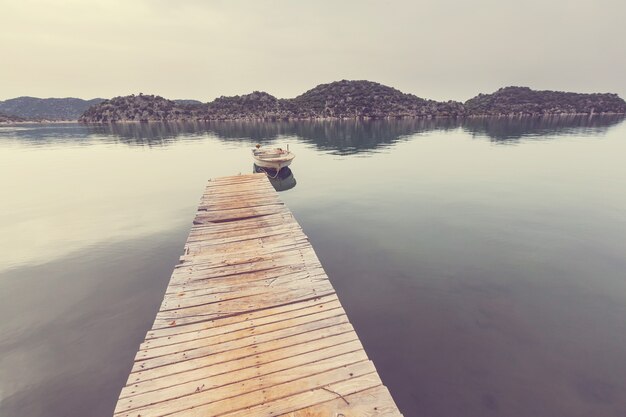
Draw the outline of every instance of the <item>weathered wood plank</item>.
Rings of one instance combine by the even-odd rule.
[[[310,404],[309,408],[313,406],[316,402],[334,399],[344,399],[349,396],[370,389],[380,386],[381,382],[379,377],[375,371],[367,374],[355,373],[350,373],[350,378],[325,385],[324,381],[315,388],[288,397],[266,402],[259,405],[223,415],[230,417],[248,417],[271,416],[278,414],[288,413],[301,407],[302,404]],[[336,414],[330,414],[330,416],[341,416]],[[384,395],[380,391],[378,395]],[[320,416],[327,416],[324,413]],[[399,411],[396,415],[400,415]]]
[[[336,399],[278,416],[279,417],[313,417],[332,416],[355,417],[397,417],[401,416],[386,387],[382,386],[372,388],[346,395]]]

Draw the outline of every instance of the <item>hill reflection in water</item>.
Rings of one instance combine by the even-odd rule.
[[[624,120],[624,115],[606,115],[598,116],[576,115],[566,115],[562,116],[522,117],[482,117],[465,119],[462,123],[463,129],[473,135],[486,136],[493,141],[515,141],[525,138],[539,137],[544,138],[552,135],[565,136],[563,135],[594,136],[604,133],[609,128]]]
[[[265,144],[283,138],[295,137],[324,151],[340,155],[346,155],[371,152],[386,148],[397,142],[419,134],[426,134],[432,131],[449,131],[460,129],[476,137],[485,137],[495,142],[513,142],[528,138],[545,138],[550,136],[577,135],[597,136],[623,120],[624,116],[609,116],[494,117],[459,119],[450,118],[438,119],[348,120],[283,121],[279,122],[243,121],[159,123],[133,123],[102,125],[86,125],[91,134],[111,135],[126,143],[137,145],[157,146],[166,144],[182,136],[188,140],[208,134],[213,135],[222,140]]]
[[[375,152],[389,147],[412,136],[435,131],[449,131],[461,129],[475,137],[485,137],[494,142],[511,143],[526,139],[551,139],[555,136],[577,135],[599,136],[625,119],[622,115],[579,116],[509,117],[493,117],[458,119],[450,118],[430,119],[356,120],[317,120],[268,122],[256,121],[192,122],[162,123],[128,123],[83,125],[79,124],[53,125],[9,125],[0,128],[0,138],[7,136],[42,146],[47,144],[47,129],[58,143],[58,132],[62,131],[64,141],[106,140],[136,146],[159,147],[180,140],[192,140],[212,135],[223,141],[229,141],[266,144],[276,140],[294,137],[323,151],[341,155]]]
[[[386,147],[411,135],[437,130],[450,130],[458,127],[458,122],[454,119],[398,119],[394,120],[340,120],[276,122],[272,123],[262,122],[229,122],[213,123],[208,126],[215,135],[224,140],[250,140],[258,142],[270,141],[283,137],[296,137],[303,141],[314,145],[321,150],[343,155],[372,151],[382,147]]]

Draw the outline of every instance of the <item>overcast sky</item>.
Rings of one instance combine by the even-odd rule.
[[[580,0],[368,1],[170,0],[0,0],[0,99],[26,95],[41,97],[109,97],[140,92],[174,98],[191,98],[206,101],[222,95],[236,95],[261,89],[279,97],[293,97],[315,85],[341,79],[365,79],[375,81],[427,98],[464,100],[480,92],[491,92],[505,85],[525,85],[533,88],[589,92],[615,92],[626,99],[626,2],[622,0]]]

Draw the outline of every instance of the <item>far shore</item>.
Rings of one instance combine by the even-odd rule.
[[[69,124],[98,125],[123,124],[145,124],[168,123],[204,123],[227,122],[281,122],[322,121],[364,121],[387,120],[420,119],[430,120],[439,119],[443,120],[448,119],[455,119],[459,120],[468,119],[493,118],[509,118],[511,119],[520,118],[563,117],[573,117],[586,116],[591,117],[614,116],[621,116],[626,115],[626,113],[616,113],[607,112],[603,113],[559,113],[537,114],[516,114],[482,115],[446,116],[398,116],[376,117],[341,117],[305,118],[287,118],[283,119],[275,118],[243,118],[202,120],[194,119],[158,120],[116,120],[105,122],[84,122],[77,120],[34,120],[12,121],[0,121],[0,125],[16,125]]]

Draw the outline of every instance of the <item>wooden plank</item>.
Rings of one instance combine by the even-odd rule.
[[[276,214],[286,213],[286,208],[283,206],[260,206],[258,207],[226,210],[215,212],[209,212],[201,211],[197,213],[193,224],[199,224],[232,221]]]
[[[308,404],[308,408],[313,407],[316,402],[343,399],[351,395],[380,386],[381,382],[379,377],[375,371],[367,374],[355,373],[350,372],[350,377],[344,380],[328,384],[323,384],[328,381],[323,381],[315,388],[288,397],[266,402],[256,406],[221,415],[231,417],[250,417],[267,416],[288,413],[298,409],[304,404]],[[378,394],[383,395],[384,393],[379,391]],[[392,401],[390,397],[388,401]],[[400,415],[399,411],[396,415]]]
[[[382,386],[367,389],[340,397],[330,401],[308,407],[307,408],[282,414],[277,417],[311,417],[332,416],[355,417],[397,417],[401,416],[386,387]]]
[[[126,385],[121,391],[114,416],[266,416],[289,415],[301,417],[318,416],[400,416],[399,412],[368,358],[304,232],[274,190],[263,173],[221,178],[209,181],[203,194],[180,262],[175,268],[152,327],[138,351]]]

